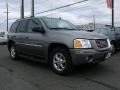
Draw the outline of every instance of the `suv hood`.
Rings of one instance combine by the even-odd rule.
[[[59,31],[55,31],[59,33],[59,35],[66,35],[74,38],[78,38],[89,39],[104,39],[108,37],[106,36],[105,35],[92,32],[82,31],[75,31],[65,30],[61,30]]]

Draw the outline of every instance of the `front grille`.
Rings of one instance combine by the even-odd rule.
[[[108,43],[107,39],[99,39],[94,41],[96,42],[98,48],[107,48],[108,47]]]

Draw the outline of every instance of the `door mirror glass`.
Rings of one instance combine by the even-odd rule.
[[[35,27],[31,30],[34,32],[37,32],[44,33],[44,28],[39,26],[40,27]]]
[[[115,29],[111,29],[111,31],[115,31]]]

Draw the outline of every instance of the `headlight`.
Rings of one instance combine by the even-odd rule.
[[[107,39],[108,45],[108,47],[111,47],[111,44],[109,39]]]
[[[85,39],[75,39],[74,42],[74,48],[91,48],[91,45],[89,40]]]

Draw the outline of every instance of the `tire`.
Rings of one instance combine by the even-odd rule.
[[[52,68],[53,71],[57,74],[62,75],[66,75],[70,73],[73,69],[73,68],[70,55],[68,51],[67,52],[66,48],[62,48],[58,47],[60,48],[56,48],[51,52],[50,57],[50,64]]]
[[[20,57],[19,56],[16,49],[15,44],[12,44],[10,47],[10,56],[12,60],[16,60]]]
[[[116,52],[115,46],[116,45],[112,44],[112,54],[115,54]]]

